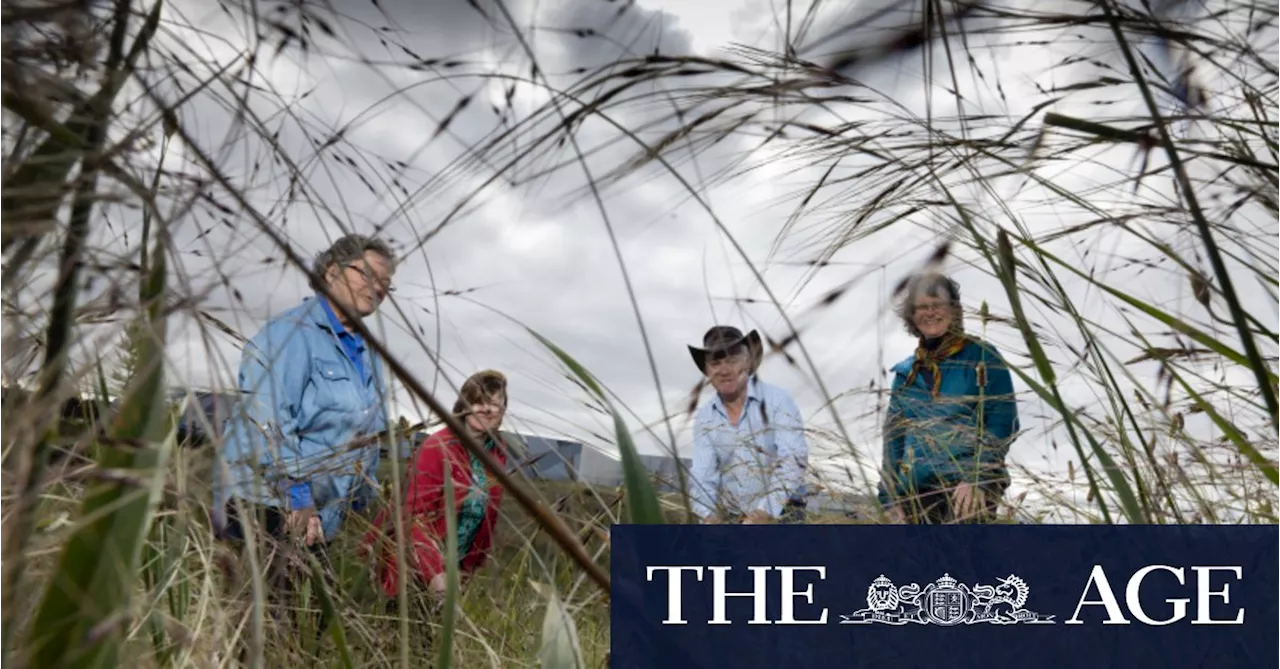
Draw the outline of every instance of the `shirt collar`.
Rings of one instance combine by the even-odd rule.
[[[332,308],[328,301],[323,295],[317,294],[315,298],[320,304],[327,318],[320,324],[328,325],[330,329],[341,337],[351,337],[360,340],[357,334],[348,330],[340,321],[336,313]]]

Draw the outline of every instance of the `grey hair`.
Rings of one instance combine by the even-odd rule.
[[[382,256],[390,263],[394,263],[395,257],[390,245],[378,238],[359,234],[350,234],[338,239],[327,249],[318,254],[313,262],[313,276],[310,281],[312,289],[319,290],[323,288],[324,275],[329,268],[335,265],[347,265],[363,259],[365,253],[372,251]]]
[[[912,336],[921,338],[922,334],[913,322],[915,300],[920,294],[946,299],[955,312],[954,316],[956,320],[955,327],[962,327],[963,314],[961,304],[961,293],[959,284],[951,278],[938,273],[927,272],[911,276],[907,281],[902,292],[902,298],[897,309],[897,314],[902,320],[906,329]]]

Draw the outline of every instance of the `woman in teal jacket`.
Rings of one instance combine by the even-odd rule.
[[[214,528],[223,539],[240,542],[249,534],[242,520],[245,514],[255,515],[267,549],[279,549],[280,540],[291,536],[321,556],[351,507],[367,503],[376,489],[375,472],[379,463],[380,443],[358,443],[385,430],[388,424],[382,362],[352,327],[347,312],[362,319],[373,314],[392,289],[393,253],[383,241],[358,234],[341,238],[317,257],[314,267],[316,295],[269,321],[244,348],[239,376],[243,401],[227,422],[215,492],[213,514]],[[287,578],[280,555],[260,555],[273,590],[287,586]]]
[[[884,454],[878,499],[894,522],[920,524],[993,521],[1009,480],[1005,460],[1019,427],[1014,387],[1008,367],[993,346],[964,333],[959,284],[943,275],[928,273],[910,278],[899,313],[908,331],[920,340],[914,355],[895,365],[884,435]]]

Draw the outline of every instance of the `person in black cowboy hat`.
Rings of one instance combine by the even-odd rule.
[[[704,334],[702,347],[688,346],[695,364],[716,392],[695,414],[690,498],[693,511],[704,524],[729,523],[803,522],[804,480],[807,467],[808,452],[800,411],[788,391],[760,380],[756,374],[763,352],[760,335],[754,330],[745,335],[732,326],[714,326]]]

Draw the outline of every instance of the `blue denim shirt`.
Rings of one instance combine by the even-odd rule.
[[[690,482],[690,500],[692,511],[703,518],[714,511],[745,514],[761,509],[776,519],[780,516],[788,499],[801,499],[805,493],[805,478],[808,461],[808,449],[800,411],[789,393],[781,388],[752,377],[748,382],[747,399],[737,425],[731,425],[721,397],[717,393],[697,411],[694,422],[694,438]]]
[[[241,404],[227,421],[218,476],[215,483],[214,524],[225,524],[225,503],[231,498],[286,509],[316,507],[327,539],[335,537],[348,505],[364,501],[377,487],[375,474],[380,455],[379,442],[348,451],[348,443],[357,438],[386,430],[388,422],[381,360],[362,345],[356,348],[367,375],[353,362],[342,339],[342,326],[331,316],[325,299],[317,295],[271,320],[245,347],[239,371],[239,386],[244,396]]]

